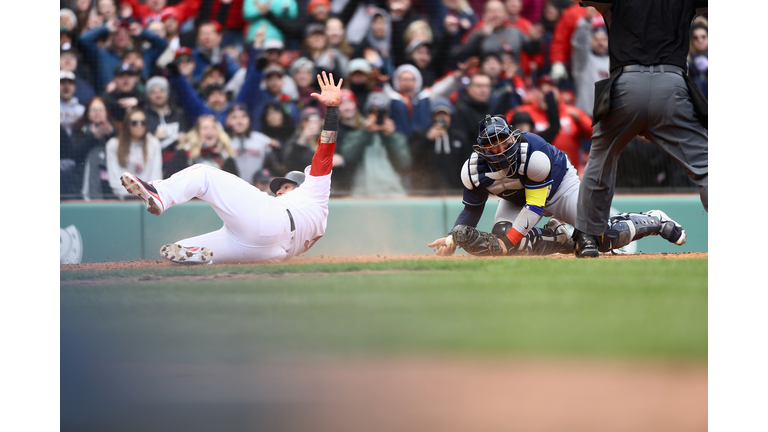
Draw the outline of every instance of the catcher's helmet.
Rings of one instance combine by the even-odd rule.
[[[487,115],[484,119],[479,122],[477,144],[473,145],[473,149],[477,154],[488,162],[495,170],[500,171],[509,167],[508,177],[515,173],[517,166],[517,156],[520,145],[520,131],[511,129],[503,115]],[[496,154],[490,150],[504,145],[508,146],[504,150]]]

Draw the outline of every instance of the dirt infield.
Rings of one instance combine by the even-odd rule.
[[[477,257],[465,254],[443,257],[432,254],[413,254],[409,255],[381,255],[359,256],[299,256],[280,264],[338,263],[345,262],[375,262],[405,260],[463,260]],[[161,259],[151,260],[142,260],[60,265],[60,271],[85,270],[107,270],[130,269],[172,267],[180,265]],[[645,253],[620,255],[602,254],[600,259],[643,259],[663,257],[672,259],[693,258],[708,258],[708,253]],[[547,257],[553,259],[576,259],[573,255],[556,254]],[[215,264],[211,266],[252,265],[272,265],[270,264],[249,263],[237,264]],[[487,259],[525,259],[528,257],[488,257]]]

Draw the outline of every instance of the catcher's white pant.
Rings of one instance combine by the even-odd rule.
[[[281,262],[286,258],[293,242],[294,235],[286,208],[276,198],[258,189],[239,177],[212,167],[201,165],[193,165],[164,180],[152,182],[159,195],[165,210],[177,204],[184,203],[196,197],[210,205],[224,223],[222,229],[198,236],[180,240],[174,243],[189,247],[209,247],[213,253],[213,262]]]
[[[574,168],[570,166],[563,178],[558,190],[553,196],[548,198],[548,201],[543,211],[542,216],[547,217],[553,217],[567,224],[573,225],[576,219],[580,180]],[[514,222],[520,212],[522,211],[522,207],[518,207],[506,200],[499,199],[499,204],[495,214],[494,223],[502,221]]]

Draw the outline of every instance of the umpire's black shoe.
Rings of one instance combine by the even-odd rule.
[[[599,257],[598,240],[596,236],[586,234],[575,229],[573,237],[575,245],[574,246],[574,251],[577,258],[594,257]]]

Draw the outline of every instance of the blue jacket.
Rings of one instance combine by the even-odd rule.
[[[246,104],[248,107],[252,125],[252,130],[261,132],[262,128],[261,120],[262,114],[267,103],[274,101],[280,103],[286,111],[293,119],[295,124],[299,125],[300,115],[300,111],[295,101],[290,100],[284,95],[274,96],[265,89],[261,87],[261,82],[263,78],[263,71],[259,70],[255,67],[255,60],[261,53],[261,51],[251,47],[249,55],[249,62],[244,82],[236,101]]]
[[[195,67],[192,73],[192,77],[196,82],[200,81],[206,68],[212,64],[210,58],[201,52],[199,48],[192,49],[192,56],[195,62]],[[225,80],[229,81],[232,77],[240,68],[239,64],[232,57],[225,53],[222,53],[222,61],[225,66]]]
[[[90,59],[90,63],[93,69],[95,77],[95,90],[97,94],[102,94],[105,90],[106,86],[112,81],[115,69],[121,64],[121,56],[107,48],[99,48],[97,44],[99,40],[107,37],[110,32],[104,24],[103,26],[93,29],[81,35],[78,40],[86,58]],[[143,51],[144,62],[145,66],[141,73],[142,78],[145,80],[149,78],[151,67],[168,46],[167,41],[161,37],[145,29],[141,33],[139,37],[150,42],[151,47]]]
[[[170,84],[178,99],[178,104],[183,110],[186,121],[190,128],[194,127],[198,117],[202,115],[210,114],[215,116],[218,121],[225,126],[226,108],[220,111],[215,111],[207,105],[207,104],[184,75],[178,75],[169,75],[168,79]]]

